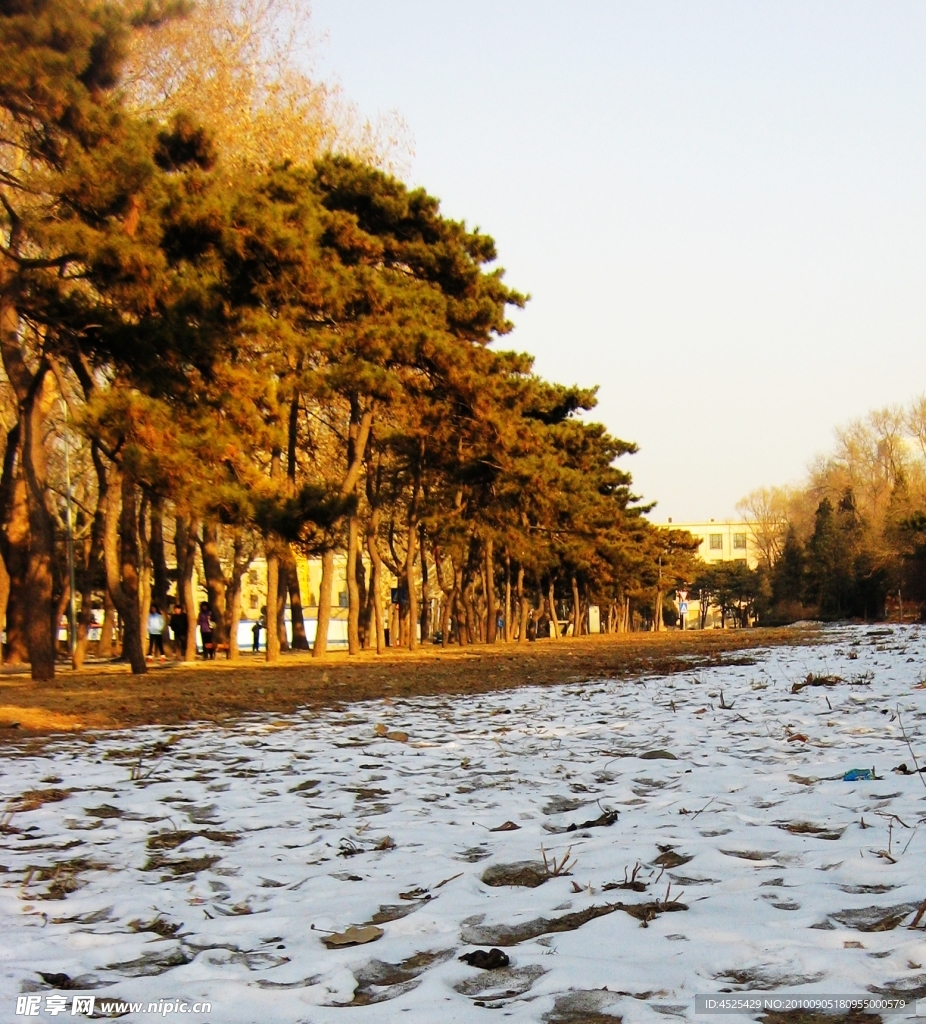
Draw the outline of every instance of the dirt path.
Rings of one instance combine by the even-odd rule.
[[[599,636],[532,643],[445,649],[428,647],[414,654],[396,650],[381,658],[367,652],[350,659],[342,652],[317,661],[306,655],[285,655],[273,666],[250,654],[238,661],[155,666],[146,676],[133,677],[123,665],[90,666],[78,673],[64,669],[53,683],[34,684],[25,674],[5,674],[0,677],[0,744],[20,743],[24,737],[90,729],[111,729],[154,724],[174,725],[192,721],[224,722],[248,712],[290,713],[302,706],[323,707],[382,697],[478,693],[527,685],[542,685],[599,678],[624,678],[653,673],[666,674],[717,663],[724,654],[752,648],[819,641],[818,630],[790,628]]]

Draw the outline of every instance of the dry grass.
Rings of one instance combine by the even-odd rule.
[[[443,648],[427,646],[414,653],[394,649],[381,658],[367,651],[352,659],[340,651],[317,661],[305,654],[286,654],[273,666],[250,654],[235,662],[170,663],[155,667],[146,676],[132,677],[125,665],[92,665],[77,673],[63,668],[51,683],[33,683],[26,675],[5,671],[0,678],[0,743],[20,743],[26,735],[45,735],[82,729],[114,729],[152,724],[179,724],[192,721],[225,722],[252,711],[286,714],[306,706],[320,708],[383,697],[404,697],[429,694],[471,694],[528,685],[545,685],[605,678],[629,678],[652,673],[669,674],[718,663],[728,653],[760,646],[816,642],[820,636],[816,630],[757,629],[586,637],[521,644]]]

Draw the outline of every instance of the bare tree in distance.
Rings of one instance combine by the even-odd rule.
[[[139,113],[165,120],[182,111],[199,119],[212,133],[229,174],[243,167],[264,168],[289,161],[306,166],[327,151],[345,152],[398,175],[406,171],[412,153],[409,132],[402,118],[394,111],[367,120],[343,94],[338,86],[313,76],[312,60],[320,41],[311,24],[311,5],[303,0],[199,0],[185,17],[169,19],[134,35],[124,75],[129,102]]]

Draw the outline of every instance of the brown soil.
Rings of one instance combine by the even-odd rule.
[[[34,683],[21,671],[4,670],[0,678],[0,744],[21,743],[25,737],[92,729],[113,729],[152,724],[174,725],[192,721],[225,722],[249,712],[290,713],[301,707],[334,707],[361,700],[440,694],[473,694],[515,687],[675,673],[730,661],[731,653],[752,648],[819,641],[818,630],[793,628],[627,634],[461,648],[426,647],[412,654],[398,649],[379,657],[369,652],[350,658],[340,651],[317,661],[306,654],[287,654],[271,666],[258,656],[246,655],[236,662],[223,661],[154,665],[146,676],[132,676],[124,664],[90,664],[78,673],[62,667],[54,682]]]

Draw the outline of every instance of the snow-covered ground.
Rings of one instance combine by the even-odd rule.
[[[168,1014],[173,1019],[225,1022],[470,1022],[496,1016],[518,1022],[581,1020],[580,1012],[616,1015],[628,1022],[694,1018],[695,994],[769,989],[831,995],[896,990],[926,996],[926,940],[908,926],[926,894],[926,775],[895,773],[900,763],[915,767],[902,728],[923,766],[926,752],[926,628],[844,627],[827,630],[824,643],[732,654],[725,665],[666,677],[520,689],[471,697],[374,701],[319,715],[255,716],[230,728],[145,729],[55,741],[40,756],[23,754],[0,760],[6,806],[0,860],[3,937],[0,947],[0,1019],[16,1021],[17,996],[40,995],[39,1019],[53,1020],[47,997],[85,993],[98,1000],[212,1002],[211,1014]],[[554,870],[574,860],[569,875],[554,875],[535,887],[486,885],[481,876],[492,866],[544,861]],[[510,967],[484,972],[459,961],[459,954],[494,945],[508,952]],[[327,934],[370,923],[385,933],[373,943],[328,949]],[[791,690],[811,675],[841,677],[842,683]],[[872,768],[878,778],[844,782],[847,770]],[[643,888],[604,888],[634,878]],[[601,825],[564,830],[601,817]]]

